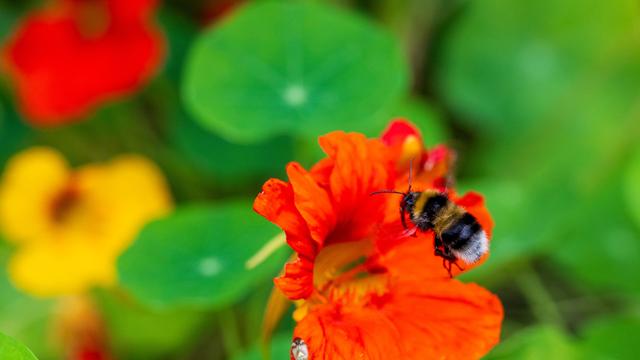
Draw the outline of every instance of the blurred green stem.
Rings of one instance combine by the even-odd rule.
[[[242,344],[239,333],[238,320],[233,308],[231,307],[221,311],[218,315],[218,319],[221,331],[224,348],[228,358],[231,358],[239,352],[242,348]]]
[[[546,288],[538,274],[531,266],[527,265],[517,277],[516,281],[527,301],[533,313],[540,321],[554,325],[561,329],[565,329],[565,322],[562,315],[553,298]]]

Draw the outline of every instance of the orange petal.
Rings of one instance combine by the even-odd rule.
[[[308,345],[311,360],[327,360],[358,359],[372,360],[395,359],[478,359],[498,343],[503,315],[502,305],[496,296],[474,284],[463,284],[454,280],[427,283],[404,282],[391,288],[388,294],[375,298],[366,307],[325,305],[316,307],[295,327],[294,336],[302,338]]]
[[[315,257],[316,251],[316,245],[312,240],[306,223],[296,208],[294,203],[293,190],[290,184],[278,179],[269,179],[263,186],[262,191],[256,198],[254,202],[254,210],[268,220],[278,225],[286,234],[287,242],[293,250],[302,255],[309,258]]]
[[[320,160],[315,164],[312,167],[310,171],[315,181],[322,187],[328,189],[330,186],[330,177],[333,170],[335,164],[333,159],[329,158],[325,158]]]
[[[290,299],[294,300],[307,298],[313,293],[313,261],[301,257],[294,261],[286,264],[284,274],[274,280],[275,285]]]
[[[320,145],[334,163],[333,169],[330,175],[329,184],[334,205],[339,223],[348,225],[349,233],[342,236],[357,240],[370,233],[372,226],[375,226],[384,215],[384,208],[387,200],[382,196],[371,196],[372,192],[389,188],[393,183],[393,165],[386,146],[376,139],[367,139],[361,134],[336,131],[319,138]]]
[[[336,216],[328,193],[315,182],[311,174],[304,169],[299,163],[290,163],[287,167],[287,172],[291,185],[293,189],[295,205],[297,209],[306,222],[312,238],[320,245],[322,245],[329,232],[334,229],[336,222]]]
[[[307,343],[310,355],[309,360],[341,360],[348,359],[371,360],[404,359],[402,352],[398,345],[402,343],[401,335],[394,320],[389,318],[375,308],[343,307],[327,305],[317,307],[299,323],[294,331],[294,337],[300,337]]]
[[[440,358],[445,359],[479,359],[499,342],[503,311],[502,304],[496,296],[483,288],[474,284],[464,284],[456,280],[447,280],[427,283],[401,283],[392,291],[393,297],[383,308],[383,312],[397,324],[404,344],[405,358],[426,359]]]
[[[418,282],[422,281],[443,280],[451,277],[443,265],[442,258],[434,255],[434,235],[432,231],[424,232],[420,231],[416,232],[414,236],[406,234],[403,228],[399,221],[385,226],[384,232],[381,233],[376,240],[376,247],[379,252],[376,262],[382,267],[386,269],[390,276]],[[451,271],[455,274],[454,270]]]

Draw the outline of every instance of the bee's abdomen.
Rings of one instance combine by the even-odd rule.
[[[479,260],[488,250],[488,240],[486,234],[477,221],[471,214],[465,213],[444,230],[441,235],[442,243],[449,247],[455,256],[470,264]]]
[[[456,251],[465,247],[476,233],[477,233],[483,230],[475,218],[469,213],[466,212],[443,231],[441,236],[444,244],[446,244]]]

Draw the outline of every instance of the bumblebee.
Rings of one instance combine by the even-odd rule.
[[[390,190],[379,191],[372,194],[385,193],[393,193],[403,195],[400,204],[400,211],[401,221],[405,229],[409,229],[406,221],[407,215],[412,224],[420,231],[432,230],[434,234],[434,241],[435,255],[443,258],[443,265],[451,276],[452,265],[462,269],[456,262],[460,260],[467,264],[472,264],[478,261],[488,250],[488,241],[487,236],[475,217],[449,199],[446,193],[435,190],[428,190],[421,192],[412,191],[410,186],[406,193]]]
[[[309,356],[309,353],[307,344],[301,338],[297,337],[293,340],[291,347],[291,353],[292,357],[296,360],[308,360]]]

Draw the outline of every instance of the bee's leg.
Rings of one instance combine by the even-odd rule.
[[[443,248],[443,245],[441,237],[436,233],[434,235],[434,244],[435,254],[436,256],[445,257],[445,255],[442,251],[441,248]]]
[[[403,228],[406,230],[408,229],[406,222],[406,211],[404,206],[400,208],[400,217]]]
[[[452,270],[452,266],[454,265],[459,268],[457,269],[463,270],[457,263],[457,259],[448,246],[444,246],[441,239],[439,239],[440,244],[442,245],[443,251],[438,249],[438,251],[441,255],[443,258],[443,265],[445,261],[446,262],[446,266],[444,266],[448,273],[451,279],[452,278],[453,278]]]
[[[448,259],[444,258],[443,259],[443,266],[448,273],[450,278],[453,278],[452,271],[451,272],[451,267],[452,261]]]
[[[440,248],[442,245],[442,241],[441,237],[437,234],[434,234],[434,247],[436,248]]]
[[[453,261],[452,264],[456,266],[460,271],[464,271],[465,269],[459,265],[457,261]]]

